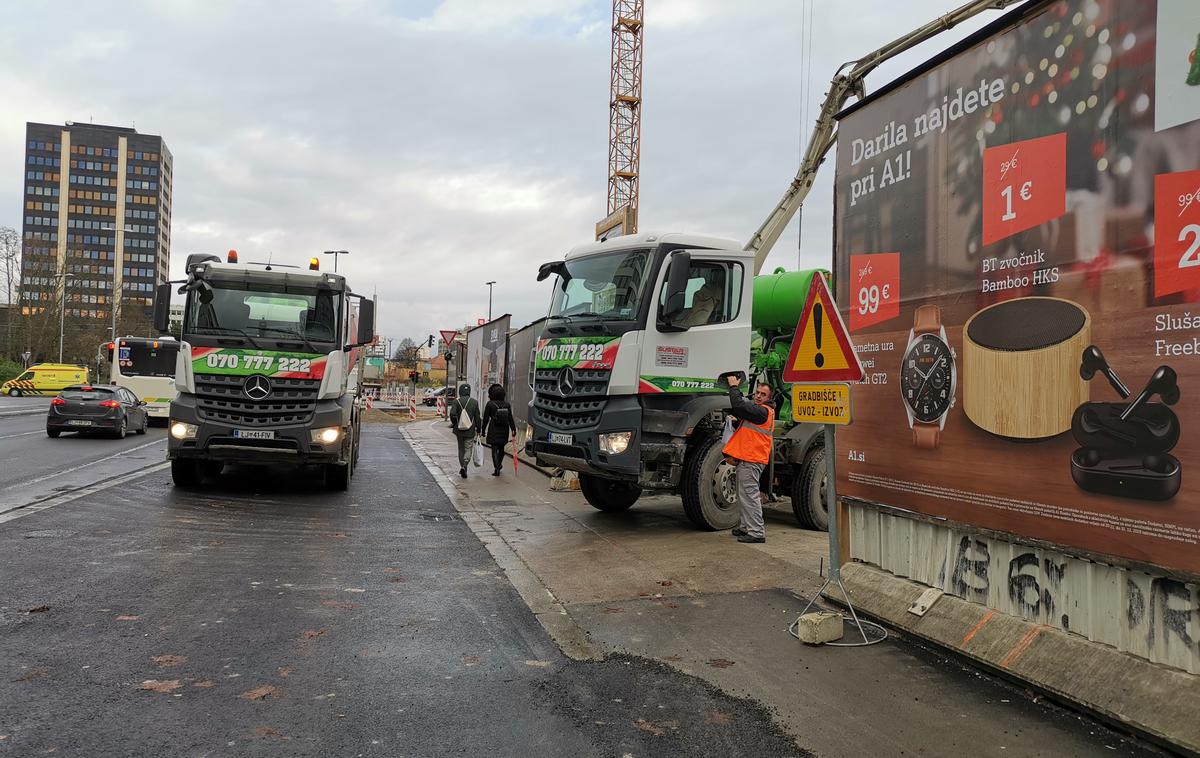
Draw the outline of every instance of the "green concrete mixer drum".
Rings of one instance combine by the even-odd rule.
[[[816,269],[789,272],[779,267],[773,274],[756,276],[753,285],[753,300],[752,325],[754,329],[781,332],[789,332],[795,329],[813,277],[819,271],[826,272]]]

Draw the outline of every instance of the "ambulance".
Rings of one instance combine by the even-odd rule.
[[[88,367],[79,365],[57,364],[44,363],[32,366],[19,376],[0,385],[0,393],[15,397],[26,395],[53,395],[70,385],[88,382]]]

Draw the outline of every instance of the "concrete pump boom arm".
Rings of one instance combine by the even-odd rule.
[[[769,253],[787,225],[803,203],[812,186],[817,171],[837,138],[834,118],[851,96],[863,97],[865,76],[884,62],[986,10],[1000,10],[1022,0],[974,0],[916,30],[894,40],[860,59],[843,64],[836,72],[821,108],[797,175],[770,214],[746,244],[744,249],[755,253],[755,275],[759,273]]]

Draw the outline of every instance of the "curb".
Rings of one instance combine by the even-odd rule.
[[[469,497],[455,487],[453,480],[439,467],[417,439],[405,427],[397,427],[400,433],[469,527],[505,574],[524,602],[555,643],[566,656],[577,661],[600,660],[604,657],[592,644],[583,628],[577,624],[550,590],[506,542],[481,513],[468,505]]]
[[[46,408],[36,408],[27,410],[8,411],[0,412],[0,418],[5,417],[31,415],[43,414],[47,412]]]
[[[1056,699],[1168,748],[1200,753],[1200,721],[1194,715],[1200,711],[1200,677],[1165,667],[1076,635],[987,608],[986,606],[943,594],[921,618],[907,611],[927,587],[865,563],[847,563],[842,569],[842,579],[857,611],[940,647],[998,675],[1020,681]]]

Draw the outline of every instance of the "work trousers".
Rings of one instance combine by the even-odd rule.
[[[458,455],[461,469],[468,469],[472,461],[473,445],[474,437],[465,435],[456,435],[456,440],[458,448]]]
[[[759,492],[759,481],[765,464],[745,461],[738,461],[735,468],[735,481],[740,517],[740,528],[752,537],[765,537],[763,513]]]
[[[491,443],[491,456],[494,469],[497,472],[501,471],[503,465],[505,454],[505,443]]]

